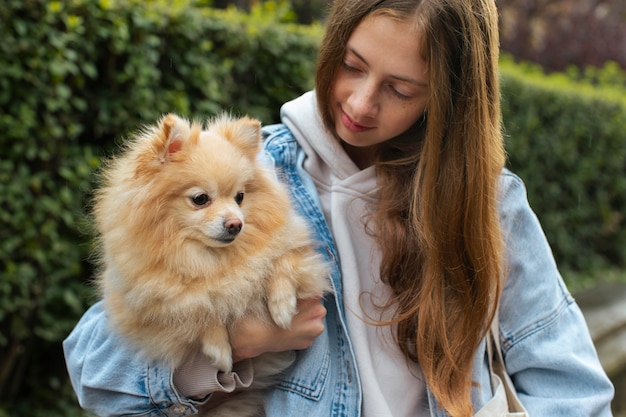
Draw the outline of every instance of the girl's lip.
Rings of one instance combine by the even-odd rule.
[[[341,118],[342,122],[346,128],[352,132],[359,133],[368,130],[373,128],[361,125],[352,120],[344,111],[341,111]]]

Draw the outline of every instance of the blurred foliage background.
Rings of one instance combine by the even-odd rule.
[[[87,214],[94,173],[102,157],[111,154],[130,132],[170,111],[201,120],[223,110],[259,117],[264,123],[278,122],[279,105],[311,88],[319,39],[328,1],[78,0],[5,0],[0,11],[0,196],[2,227],[0,231],[0,417],[83,416],[69,386],[60,343],[96,296],[90,282],[93,270],[89,260],[91,239]],[[623,279],[626,262],[626,83],[624,43],[612,41],[626,25],[608,24],[615,31],[601,36],[589,29],[600,19],[624,19],[622,0],[593,5],[593,1],[564,1],[498,0],[503,16],[502,69],[503,107],[510,167],[526,181],[530,200],[543,225],[570,287],[582,288],[606,279]],[[565,37],[573,24],[573,32],[589,35],[574,39]]]

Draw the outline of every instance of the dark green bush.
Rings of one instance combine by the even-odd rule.
[[[92,0],[5,0],[0,10],[0,188],[2,227],[0,231],[0,416],[80,416],[68,385],[60,343],[96,295],[89,283],[91,277],[89,228],[85,218],[94,172],[102,158],[132,131],[170,111],[200,120],[223,110],[251,114],[266,123],[277,121],[280,104],[311,88],[320,28],[284,24],[281,7],[274,14],[256,8],[249,14],[192,7],[188,1]],[[625,208],[624,124],[626,113],[621,92],[583,91],[570,80],[555,84],[553,79],[509,63],[504,69],[505,116],[511,167],[527,181],[531,202],[540,216],[561,265],[579,270],[607,263],[622,266],[626,263],[624,219]]]
[[[504,58],[502,65],[503,79],[503,110],[507,136],[507,147],[510,167],[524,178],[527,185],[530,202],[540,218],[559,264],[565,269],[584,271],[611,265],[621,267],[626,266],[626,90],[618,81],[612,86],[607,83],[597,86],[583,80],[576,82],[562,74],[545,75],[536,67],[528,65],[513,65]],[[592,81],[597,84],[598,76],[595,72]]]
[[[85,217],[92,177],[101,157],[109,153],[118,141],[145,123],[152,123],[164,113],[172,111],[200,120],[223,110],[254,115],[267,123],[277,120],[280,104],[310,88],[320,26],[303,27],[276,23],[281,17],[256,9],[250,14],[194,8],[184,1],[7,0],[0,9],[0,144],[3,153],[0,162],[0,193],[2,224],[0,239],[0,416],[67,416],[80,414],[69,390],[60,343],[95,296],[90,280],[88,224]]]

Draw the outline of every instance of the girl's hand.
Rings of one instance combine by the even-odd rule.
[[[234,323],[230,330],[230,340],[232,349],[233,361],[237,362],[241,360],[255,357],[267,352],[279,352],[291,350],[300,350],[310,347],[314,341],[324,330],[324,318],[326,314],[326,310],[321,301],[321,297],[298,300],[297,307],[298,312],[293,318],[289,329],[283,329],[272,323],[267,323],[258,319],[246,318]]]

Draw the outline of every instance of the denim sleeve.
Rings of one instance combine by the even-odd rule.
[[[118,416],[184,416],[196,414],[198,403],[181,397],[174,388],[172,381],[172,373],[166,364],[150,363],[122,338],[109,328],[106,314],[100,301],[87,311],[63,344],[66,362],[71,381],[81,406],[101,417]]]
[[[500,216],[505,239],[507,279],[500,305],[500,330],[501,342],[507,370],[511,376],[521,399],[531,416],[611,416],[610,404],[613,396],[613,386],[603,370],[598,358],[583,315],[567,289],[560,275],[547,240],[536,216],[529,206],[524,185],[518,177],[508,172],[502,176],[502,199],[500,203]]]

